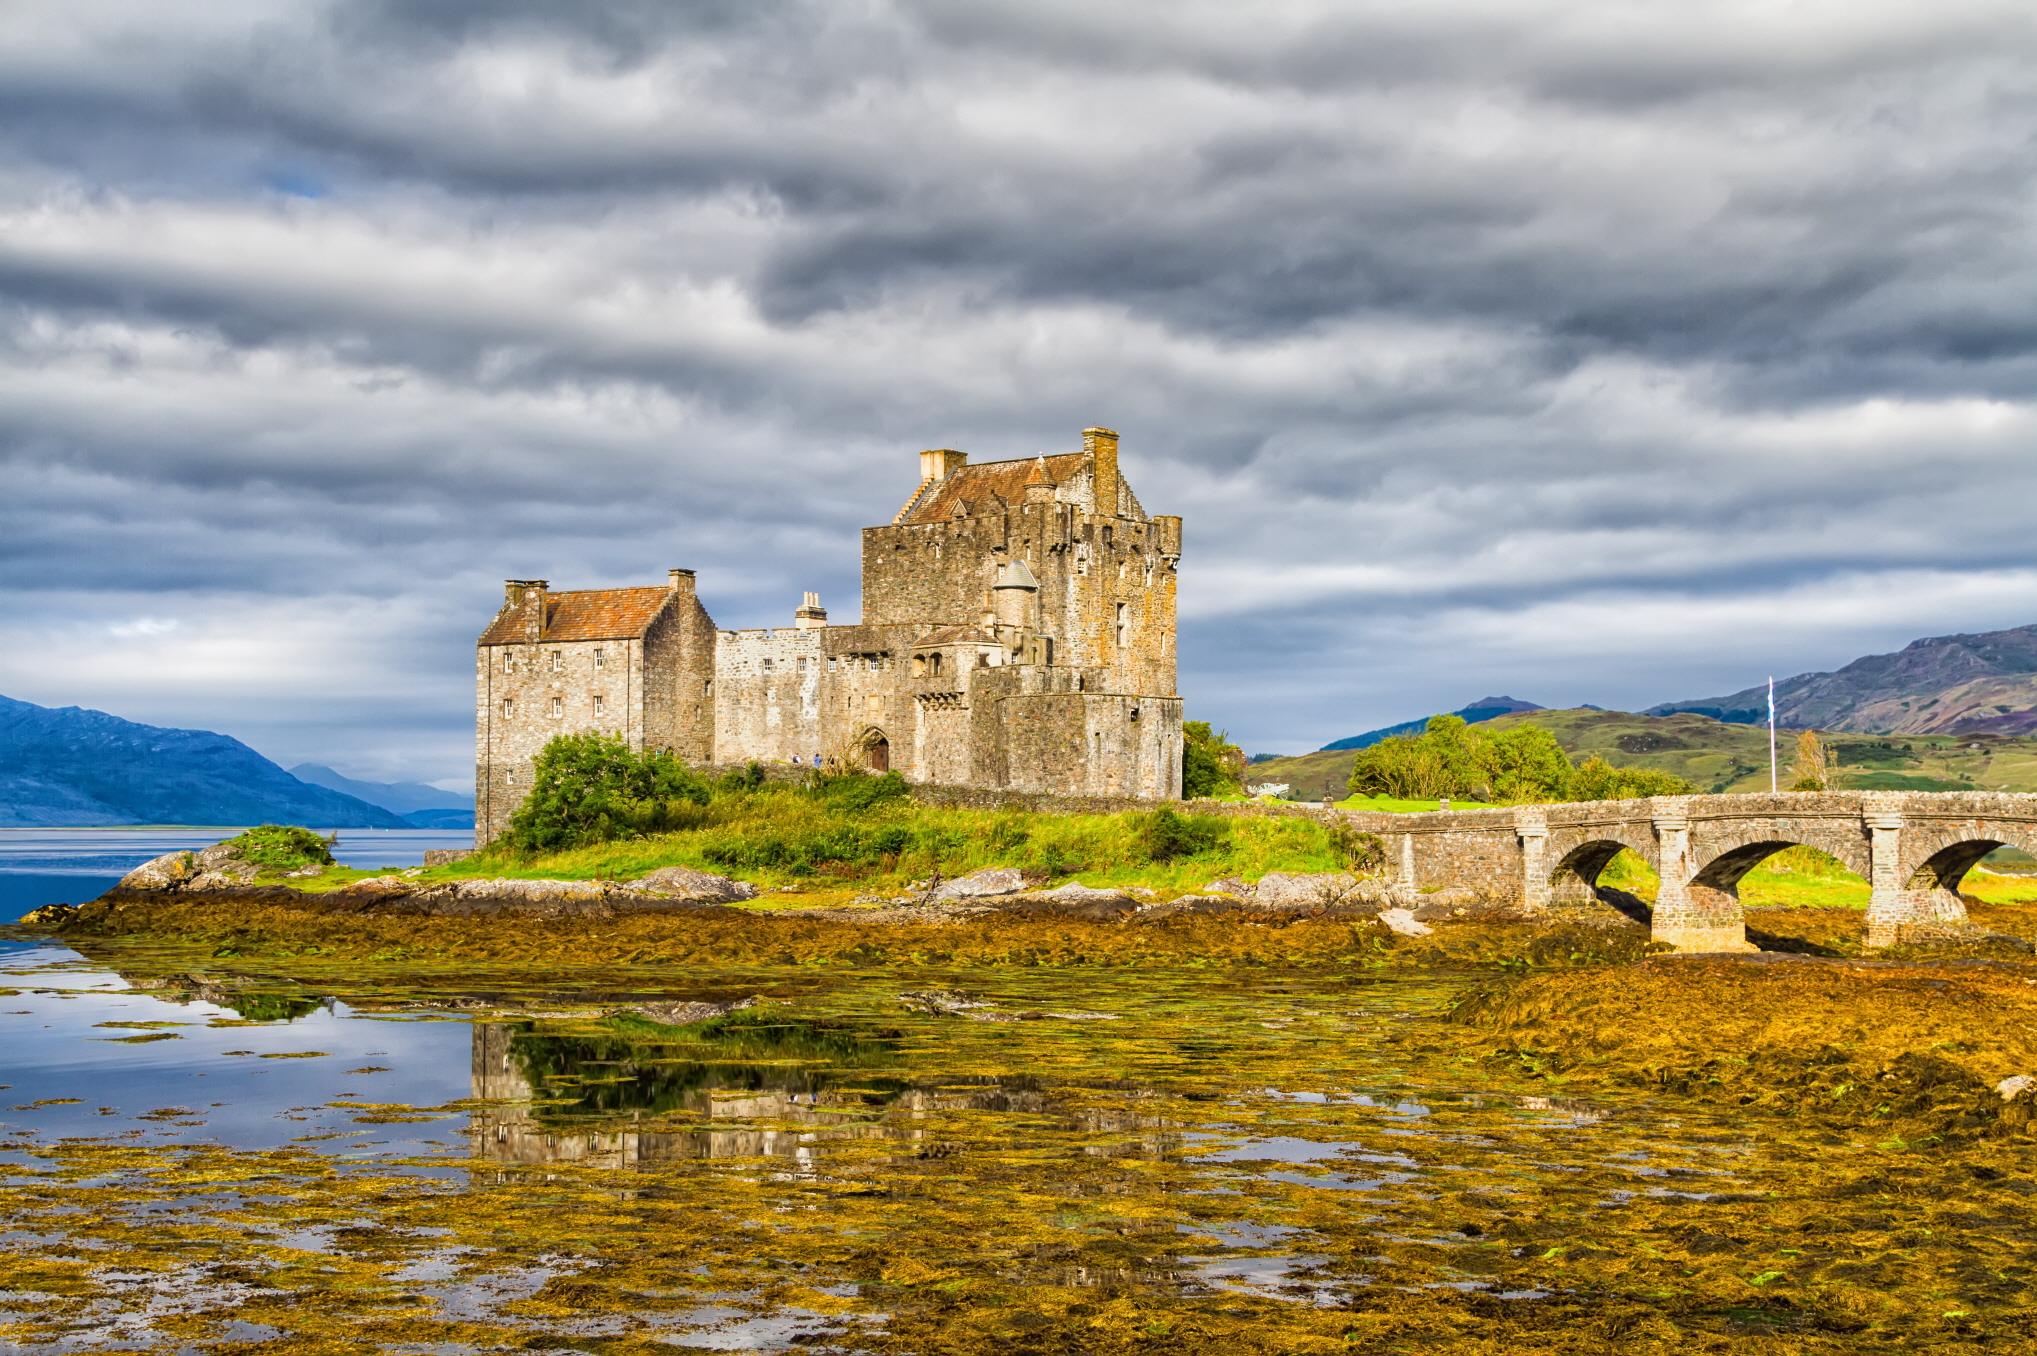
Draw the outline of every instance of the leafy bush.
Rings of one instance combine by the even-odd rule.
[[[900,800],[910,795],[910,786],[898,772],[888,772],[880,775],[858,772],[835,774],[816,774],[811,787],[831,809],[852,813],[865,811],[888,802]]]
[[[714,788],[715,794],[739,794],[760,790],[766,783],[767,779],[764,769],[759,762],[753,760],[739,768],[730,768],[717,778]]]
[[[1230,827],[1227,821],[1215,816],[1201,815],[1184,815],[1163,806],[1144,817],[1139,826],[1139,843],[1151,862],[1166,862],[1209,852],[1229,843]]]
[[[699,808],[710,800],[709,784],[668,752],[634,753],[621,738],[590,733],[554,737],[536,759],[533,789],[512,817],[506,841],[523,852],[554,851],[672,830],[700,822]]]
[[[1207,721],[1188,721],[1183,725],[1183,796],[1189,799],[1212,798],[1241,793],[1245,758],[1241,749],[1229,742],[1227,732],[1217,733]]]
[[[1459,716],[1435,716],[1421,735],[1389,737],[1357,753],[1348,785],[1353,793],[1417,800],[1463,797],[1497,804],[1629,798],[1693,793],[1697,788],[1678,776],[1657,770],[1616,767],[1595,756],[1575,766],[1551,731],[1528,723],[1494,730],[1472,728]]]
[[[329,840],[306,828],[273,824],[265,824],[249,829],[228,842],[242,860],[263,870],[286,871],[311,866],[326,866],[334,864]]]
[[[1360,876],[1376,874],[1385,868],[1387,861],[1386,843],[1379,835],[1357,829],[1341,819],[1330,825],[1328,831],[1333,849],[1352,873]]]
[[[1692,783],[1674,774],[1655,769],[1617,767],[1594,755],[1576,768],[1570,780],[1566,796],[1573,800],[1603,800],[1643,798],[1653,796],[1694,794],[1697,789]]]

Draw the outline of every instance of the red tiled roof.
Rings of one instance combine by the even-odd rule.
[[[1052,484],[1064,482],[1081,470],[1085,455],[1080,452],[967,465],[945,478],[898,521],[902,523],[927,523],[953,518],[964,504],[973,513],[987,507],[1003,507],[992,500],[993,495],[1007,504],[1023,502],[1025,486],[1033,481],[1042,460]]]
[[[555,592],[545,595],[546,616],[538,637],[541,642],[561,642],[642,637],[670,599],[676,596],[668,587],[651,587]],[[482,646],[528,642],[533,603],[521,600],[500,615],[477,642]]]

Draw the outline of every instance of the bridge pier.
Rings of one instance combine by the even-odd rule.
[[[1702,865],[1692,859],[1689,815],[1681,806],[1658,808],[1651,821],[1657,839],[1660,883],[1651,921],[1651,939],[1685,953],[1755,952],[1756,948],[1747,941],[1744,914],[1736,892],[1699,882],[1697,877]]]
[[[1963,899],[1952,886],[1994,845],[1986,840],[1932,859],[1906,877],[1902,867],[1902,836],[1906,824],[1901,811],[1881,808],[1868,811],[1863,820],[1870,836],[1871,888],[1864,942],[1866,949],[1881,949],[1921,935],[1954,935],[1968,931],[1971,927]]]
[[[1516,820],[1516,830],[1520,839],[1521,870],[1521,896],[1524,907],[1529,913],[1546,913],[1551,907],[1554,890],[1546,854],[1549,832],[1547,822],[1529,814],[1519,814]]]

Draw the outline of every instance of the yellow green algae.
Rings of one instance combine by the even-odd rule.
[[[66,940],[135,983],[284,1015],[329,994],[370,1010],[440,1009],[473,1021],[472,1101],[433,1108],[356,1097],[336,1104],[362,1124],[439,1119],[462,1147],[430,1156],[344,1158],[309,1142],[272,1151],[9,1134],[0,1181],[10,1267],[0,1286],[0,1344],[29,1350],[111,1332],[144,1349],[671,1351],[673,1341],[906,1352],[1445,1351],[2023,1349],[2037,1332],[2029,1127],[1991,1081],[2037,1068],[2037,970],[2024,959],[1648,958],[1641,928],[1443,928],[1434,939],[1396,939],[1365,922],[1185,917],[1141,925],[1026,917],[890,926],[721,910],[604,920],[323,917],[281,907],[161,900],[121,914],[123,933]],[[1857,915],[1809,908],[1756,912],[1754,930],[1838,954]],[[755,998],[756,1005],[682,1028],[631,1013],[656,1001]],[[1975,904],[1983,928],[2028,939],[2021,910]]]

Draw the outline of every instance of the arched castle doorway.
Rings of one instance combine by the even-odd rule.
[[[866,766],[872,771],[880,774],[888,772],[891,766],[891,751],[888,739],[882,732],[874,729],[865,737],[864,745]]]

